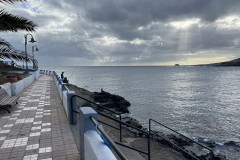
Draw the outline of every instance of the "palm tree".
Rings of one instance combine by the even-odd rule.
[[[7,32],[7,31],[16,32],[22,30],[31,31],[35,31],[35,28],[38,26],[35,23],[23,17],[12,15],[7,12],[3,9],[0,9],[0,31]],[[19,51],[15,50],[9,43],[4,40],[0,38],[0,58],[4,59],[5,58],[13,59],[18,60],[24,60],[25,58],[26,57],[20,54],[19,55]],[[0,3],[4,3],[12,4],[16,2],[23,2],[27,0],[0,0]],[[28,59],[29,60],[32,58]]]
[[[35,31],[35,29],[37,26],[38,25],[31,21],[23,17],[17,16],[12,15],[5,11],[3,10],[5,9],[0,9],[0,31],[11,31],[16,32],[20,30],[33,31]],[[27,0],[0,0],[0,3],[3,3],[14,4],[14,2],[23,2]]]
[[[3,10],[0,10],[0,31],[9,31],[16,32],[20,30],[33,31],[35,31],[35,27],[37,27],[37,25],[31,21],[28,20],[28,19],[21,17],[12,15],[8,13]]]

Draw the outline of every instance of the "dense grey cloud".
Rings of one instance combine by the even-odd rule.
[[[239,7],[240,3],[238,1],[234,0],[227,1],[223,0],[167,0],[149,0],[151,1],[139,0],[124,1],[118,0],[113,1],[105,0],[101,1],[89,0],[82,1],[81,6],[84,6],[85,13],[87,18],[94,22],[97,22],[102,24],[106,24],[109,28],[113,30],[115,34],[121,38],[130,39],[138,38],[138,33],[136,33],[136,29],[141,26],[146,26],[154,22],[160,22],[162,23],[175,20],[179,20],[189,18],[199,18],[203,21],[208,21],[212,22],[222,16],[232,13],[236,12],[235,8]]]
[[[40,51],[38,57],[41,65],[155,65],[181,63],[188,64],[192,64],[231,59],[238,58],[240,45],[240,18],[239,13],[240,1],[232,0],[150,0],[103,0],[99,1],[95,0],[53,0],[49,1],[45,0],[29,0],[24,7],[20,4],[10,9],[11,13],[24,16],[38,23],[40,27],[34,35],[37,38]],[[11,42],[18,48],[23,45],[23,31],[13,36],[13,33],[9,34],[3,33],[2,37]],[[50,60],[55,61],[52,64]]]
[[[176,0],[151,0],[147,1],[143,0],[135,0],[127,1],[115,0],[111,1],[107,0],[98,1],[92,0],[84,0],[86,1],[81,1],[81,5],[85,7],[87,17],[94,21],[103,22],[108,22],[112,24],[114,23],[121,22],[138,26],[139,25],[146,25],[153,21],[163,21],[182,18],[200,18],[207,21],[213,21],[222,16],[229,13],[234,12],[239,6],[239,2],[235,0],[181,0],[182,1]]]

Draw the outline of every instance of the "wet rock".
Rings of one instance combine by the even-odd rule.
[[[124,121],[129,124],[134,126],[140,129],[142,129],[142,125],[139,123],[140,122],[135,119],[129,117],[125,117],[127,118],[124,118]]]
[[[168,135],[168,138],[172,140],[173,141],[175,141],[173,142],[179,146],[186,146],[193,145],[191,144],[193,143],[188,140],[184,138],[179,137],[171,134],[172,135]]]
[[[225,155],[221,154],[218,154],[214,156],[214,160],[227,160],[227,157]]]
[[[111,94],[102,90],[100,91],[102,92],[94,92],[94,101],[98,102],[105,107],[115,109],[120,112],[123,113],[129,113],[128,109],[127,108],[131,105],[129,101],[126,100],[122,97],[117,95]]]
[[[233,141],[230,141],[226,143],[226,145],[235,146],[237,144]]]

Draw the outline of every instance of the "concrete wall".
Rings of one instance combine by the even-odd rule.
[[[67,95],[68,94],[67,91],[63,91],[62,97],[63,96],[62,100],[63,104],[67,117],[69,117],[68,108]]]
[[[0,86],[6,90],[9,96],[12,96],[12,91],[11,86],[12,86],[10,82],[6,83],[1,85]]]
[[[54,71],[40,70],[40,74],[50,75],[53,76],[54,75]]]
[[[6,83],[2,85],[0,85],[0,86],[6,90],[9,95],[10,96],[14,96],[21,92],[21,91],[27,87],[36,80],[39,76],[39,71],[34,71],[36,72],[32,72],[30,73],[31,75],[23,79],[18,81],[19,82],[11,83]]]
[[[69,123],[74,124],[78,123],[77,122],[77,113],[75,113],[77,107],[76,106],[76,100],[74,97],[72,102],[71,99],[73,98],[71,97],[76,95],[75,92],[71,91],[70,91],[64,87],[68,84],[63,83],[61,78],[53,71],[50,72],[45,70],[41,70],[40,73],[42,74],[49,75],[53,75],[57,88],[59,94],[67,117],[68,117]]]
[[[61,100],[63,100],[62,86],[62,85],[61,81],[58,86],[58,90]]]
[[[35,79],[37,79],[40,75],[40,71],[38,70],[34,72],[28,72],[33,75],[34,75]]]
[[[90,130],[84,133],[84,145],[85,151],[84,156],[85,154],[85,160],[116,160],[116,158],[111,151],[103,141],[95,130]]]
[[[97,119],[97,112],[93,109],[90,107],[81,107],[80,110],[80,143],[81,141],[80,150],[80,154],[82,159],[85,160],[116,160],[116,158],[111,151],[98,134],[96,130],[96,126],[94,125],[90,119],[90,117],[93,117],[96,121]]]
[[[91,116],[95,118],[97,121],[97,115],[96,111],[89,107],[82,107],[80,111],[80,140],[81,144],[80,145],[81,159],[86,160],[116,160],[116,158],[114,155],[98,134],[96,130],[96,126],[90,121],[89,117]],[[71,91],[66,88],[67,84],[63,83],[62,84],[62,79],[54,72],[49,73],[53,74],[54,78],[59,94],[61,97],[62,101],[65,111],[70,123],[75,124],[77,123],[77,113],[73,112],[73,110],[77,110],[75,92]],[[39,73],[49,75],[48,71],[42,71]]]
[[[22,80],[18,81],[19,82],[12,83],[12,89],[11,87],[12,93],[13,96],[18,94],[19,93],[25,88],[35,81],[35,75],[31,75],[27,77]]]

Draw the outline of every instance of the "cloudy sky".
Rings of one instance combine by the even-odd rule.
[[[73,66],[77,65],[82,66],[89,65],[93,66],[104,65],[174,65],[175,63],[186,64],[199,64],[224,61],[239,58],[240,40],[240,0],[28,0],[28,2],[1,6],[13,14],[23,16],[37,23],[40,27],[33,34],[38,42],[37,45],[40,51],[35,54],[41,66]],[[17,49],[24,50],[24,35],[27,32],[9,33],[0,33],[0,37],[11,43]],[[30,54],[31,43],[28,46]]]

